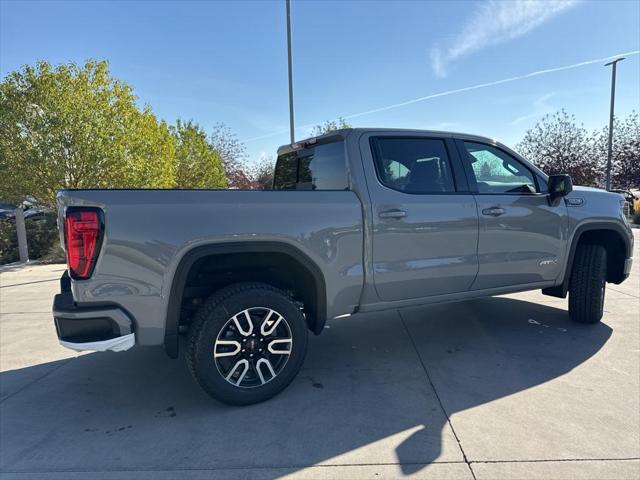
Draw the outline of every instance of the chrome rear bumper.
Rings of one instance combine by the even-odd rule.
[[[88,350],[93,351],[112,351],[116,352],[128,350],[135,345],[135,334],[133,333],[123,336],[101,341],[79,343],[66,341],[59,338],[59,343],[65,347],[77,351],[84,351]]]

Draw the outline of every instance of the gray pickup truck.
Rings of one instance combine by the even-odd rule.
[[[547,175],[513,151],[496,141],[476,136],[441,132],[380,129],[346,129],[279,148],[272,191],[178,190],[65,190],[58,193],[60,233],[67,252],[68,266],[52,308],[60,343],[75,350],[122,351],[136,345],[163,345],[170,357],[177,357],[180,344],[196,381],[213,397],[231,404],[250,404],[268,399],[287,387],[303,364],[309,331],[320,335],[327,321],[362,313],[439,302],[447,302],[535,289],[562,298],[569,294],[569,316],[577,322],[594,323],[602,318],[606,282],[621,283],[631,269],[633,236],[623,213],[623,196],[591,188],[573,188],[569,175]]]

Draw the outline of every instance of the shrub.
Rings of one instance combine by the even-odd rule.
[[[45,264],[49,264],[66,263],[66,256],[64,251],[62,247],[59,242],[55,241],[51,246],[49,250],[40,258],[41,263]]]
[[[25,225],[26,229],[29,258],[32,260],[39,259],[50,253],[59,242],[59,238],[56,223],[56,216],[52,213],[41,213],[25,219]],[[18,261],[19,257],[15,219],[5,219],[0,221],[0,264],[12,263]],[[60,255],[56,256],[52,254],[52,258],[60,258]]]
[[[12,263],[13,262],[18,261],[18,249],[15,222],[11,219],[0,220],[0,264]]]

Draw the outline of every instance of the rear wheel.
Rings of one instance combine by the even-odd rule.
[[[605,249],[602,245],[581,244],[576,249],[569,286],[569,313],[572,320],[582,323],[594,323],[600,321],[603,315],[607,269],[607,254]]]
[[[260,402],[272,397],[287,387],[301,368],[306,353],[308,332],[304,316],[292,298],[284,292],[269,285],[257,283],[244,283],[230,286],[215,293],[205,302],[196,315],[190,333],[187,361],[194,378],[205,391],[215,398],[228,404],[243,405]]]

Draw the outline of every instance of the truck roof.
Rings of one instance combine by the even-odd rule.
[[[297,141],[294,145],[288,144],[280,146],[277,151],[277,155],[285,154],[303,147],[314,144],[333,137],[338,137],[345,138],[349,135],[354,134],[385,132],[391,132],[395,134],[405,134],[410,135],[414,134],[429,135],[448,138],[463,138],[469,140],[475,140],[496,145],[504,146],[494,139],[477,135],[458,132],[432,130],[414,129],[388,128],[377,127],[372,128],[361,127],[357,128],[346,128],[334,130],[320,136],[312,137]]]

